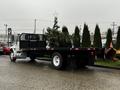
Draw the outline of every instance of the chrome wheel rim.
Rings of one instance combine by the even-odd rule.
[[[14,60],[15,57],[13,52],[11,52],[10,57],[11,60]]]
[[[53,57],[53,63],[55,66],[59,66],[60,64],[60,57],[56,55],[56,56]]]

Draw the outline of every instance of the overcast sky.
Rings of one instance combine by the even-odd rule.
[[[61,27],[64,25],[68,26],[68,28],[71,34],[74,30],[74,28],[77,24],[78,26],[82,25],[82,28],[85,21],[89,26],[91,32],[95,31],[94,30],[95,25],[97,22],[100,26],[101,30],[101,32],[103,32],[107,30],[107,28],[111,27],[110,24],[114,21],[118,24],[116,25],[120,25],[120,10],[119,12],[120,6],[120,0],[0,0],[0,30],[3,31],[4,29],[4,24],[8,24],[8,28],[9,27],[13,28],[14,32],[33,32],[34,24],[34,18],[39,19],[37,22],[37,32],[39,32],[41,33],[43,28],[51,27],[53,23],[53,19],[55,15],[57,15],[59,23],[58,23]]]

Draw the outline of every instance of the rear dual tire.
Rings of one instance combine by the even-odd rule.
[[[65,57],[62,57],[62,55],[60,53],[56,52],[54,53],[53,53],[52,57],[52,61],[51,62],[53,67],[58,70],[62,70],[65,69],[66,65],[66,61],[62,59]]]

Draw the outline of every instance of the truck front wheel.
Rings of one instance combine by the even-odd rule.
[[[63,61],[63,58],[61,54],[57,52],[55,53],[53,53],[52,58],[52,65],[55,69],[60,70],[65,68],[65,61]]]
[[[10,58],[11,62],[15,62],[16,61],[16,57],[14,52],[11,52],[10,54]]]

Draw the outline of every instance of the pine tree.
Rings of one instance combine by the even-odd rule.
[[[80,47],[80,31],[77,25],[75,28],[75,31],[73,35],[73,41],[74,47]]]
[[[54,17],[54,22],[53,29],[55,30],[59,30],[57,29],[61,27],[58,26],[58,18],[56,17]]]
[[[82,38],[82,47],[90,47],[91,45],[90,37],[90,33],[88,29],[88,25],[84,24],[84,26]]]
[[[60,38],[60,46],[63,47],[71,47],[71,43],[70,36],[68,30],[69,29],[65,26],[62,27],[62,32]]]
[[[96,48],[102,48],[102,44],[100,31],[99,25],[96,25],[95,30],[94,37],[93,46]]]
[[[62,27],[62,32],[67,35],[69,35],[68,28],[65,26]]]
[[[106,48],[109,48],[112,41],[112,32],[110,28],[109,28],[107,33],[106,40]]]
[[[117,34],[116,45],[116,49],[120,49],[120,26],[119,26]]]
[[[50,43],[50,46],[53,47],[58,47],[59,45],[60,33],[59,31],[54,29],[48,28],[47,30],[46,37],[47,35],[47,39]]]
[[[47,33],[46,34],[47,38],[50,43],[50,46],[53,47],[59,47],[59,45],[60,41],[59,43],[60,37],[60,31],[59,33],[58,28],[61,28],[57,25],[58,23],[57,17],[54,18],[54,23],[53,28],[50,28],[50,26],[47,30]]]

